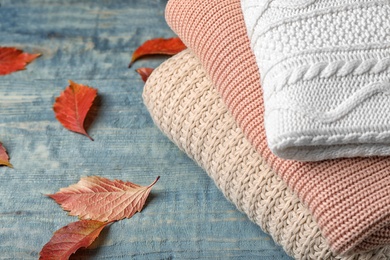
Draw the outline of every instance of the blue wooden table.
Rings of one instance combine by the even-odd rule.
[[[38,52],[43,55],[22,71],[0,78],[0,140],[8,150],[14,169],[0,167],[0,259],[37,259],[42,246],[49,241],[54,231],[78,218],[70,216],[45,194],[53,193],[78,181],[81,176],[97,175],[112,179],[128,180],[146,186],[160,175],[161,179],[154,187],[147,205],[142,212],[129,219],[118,221],[105,230],[89,249],[79,250],[71,259],[289,259],[282,249],[224,198],[207,174],[166,138],[154,125],[142,101],[143,82],[133,69],[140,67],[157,67],[165,58],[150,58],[137,62],[131,70],[127,68],[132,51],[144,41],[156,37],[170,37],[174,35],[164,21],[164,10],[167,0],[71,0],[67,1],[41,0],[2,0],[0,8],[0,46],[15,46],[29,52]],[[95,141],[64,129],[55,118],[52,108],[55,98],[68,84],[68,79],[99,89],[97,117],[89,128],[89,133]]]

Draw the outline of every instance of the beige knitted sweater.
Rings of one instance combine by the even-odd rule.
[[[356,254],[346,257],[336,256],[331,250],[309,210],[304,205],[250,144],[225,106],[220,96],[207,76],[205,70],[197,59],[190,51],[186,50],[165,62],[154,71],[146,83],[143,96],[146,105],[155,123],[178,147],[184,151],[206,171],[226,197],[266,232],[270,234],[276,242],[283,246],[284,250],[290,255],[297,259],[390,259],[390,247],[382,248],[365,253]]]

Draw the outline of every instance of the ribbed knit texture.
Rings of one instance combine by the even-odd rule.
[[[145,85],[143,97],[146,105],[155,123],[178,147],[184,151],[202,167],[203,167],[226,197],[266,232],[270,234],[276,242],[283,246],[284,250],[295,259],[388,259],[390,255],[390,247],[378,249],[365,253],[345,257],[337,256],[331,251],[310,212],[272,169],[268,166],[260,155],[251,145],[227,109],[220,96],[206,75],[206,72],[194,54],[187,50],[170,59],[158,67],[149,78]]]
[[[269,149],[280,158],[310,161],[348,157],[382,155],[390,155],[390,32],[390,2],[379,0],[336,1],[332,0],[241,0],[242,9],[252,47],[260,70],[265,106],[264,122]]]
[[[248,139],[259,153],[308,208],[318,223],[323,234],[334,252],[341,254],[345,254],[373,249],[390,243],[390,161],[388,157],[344,159],[310,163],[283,160],[273,155],[267,146],[263,121],[264,109],[260,79],[254,55],[251,51],[239,0],[169,0],[166,10],[166,17],[169,24],[193,52],[197,55],[230,111]]]

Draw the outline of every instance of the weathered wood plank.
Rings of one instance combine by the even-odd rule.
[[[90,249],[79,251],[72,259],[288,259],[282,249],[274,244],[271,239],[227,201],[206,174],[183,153],[176,148],[154,125],[141,99],[143,83],[133,69],[127,68],[131,53],[143,41],[156,37],[169,37],[174,35],[164,21],[164,8],[167,0],[127,1],[123,0],[55,1],[43,0],[15,1],[7,0],[0,3],[0,46],[18,46],[27,51],[42,53],[42,57],[28,66],[27,70],[0,78],[0,139],[8,149],[14,169],[0,167],[0,259],[37,259],[39,251],[57,229],[77,219],[66,214],[55,202],[45,196],[78,181],[81,176],[94,175],[127,180],[146,185],[160,174],[161,178],[156,185],[146,208],[131,219],[117,222],[106,229]],[[98,114],[88,133],[96,140],[92,143],[88,138],[65,130],[55,119],[52,107],[55,98],[67,85],[69,79],[98,88],[100,100]],[[140,60],[133,67],[157,67],[164,58]]]

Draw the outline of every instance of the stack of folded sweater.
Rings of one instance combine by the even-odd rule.
[[[273,237],[295,259],[390,259],[390,167],[390,141],[390,97],[388,93],[390,89],[390,2],[374,0],[235,0],[169,0],[166,11],[167,22],[189,48],[170,59],[154,71],[145,85],[144,100],[155,122],[166,135],[205,169],[228,199]]]

